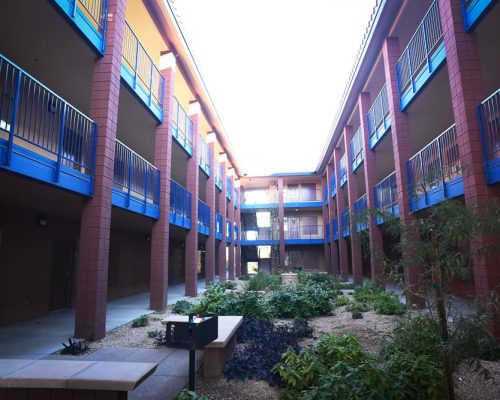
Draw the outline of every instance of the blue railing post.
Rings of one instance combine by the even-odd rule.
[[[76,14],[77,4],[77,0],[71,0],[71,17],[74,18]]]
[[[14,142],[14,138],[15,124],[16,121],[19,102],[19,96],[21,83],[23,74],[21,70],[18,70],[18,78],[16,84],[15,96],[14,99],[12,115],[9,133],[9,140],[7,148],[6,161],[6,165],[9,166],[11,165],[12,154]]]
[[[128,164],[128,180],[127,187],[128,191],[127,198],[127,207],[131,206],[130,205],[131,188],[132,172],[132,154],[127,152]]]
[[[148,106],[151,106],[152,94],[152,89],[153,73],[153,69],[154,65],[152,61],[150,67],[150,74],[149,91],[148,102]]]
[[[62,153],[64,148],[65,126],[67,107],[66,103],[64,103],[63,108],[61,113],[60,122],[59,137],[58,146],[57,161],[54,176],[54,181],[59,183],[61,165],[62,159]]]
[[[444,169],[444,165],[442,157],[442,154],[441,141],[439,138],[437,141],[438,154],[438,158],[440,169],[441,178],[441,182],[443,186],[443,194],[445,195],[445,199],[447,197],[446,192],[445,180]]]
[[[145,165],[144,180],[145,178],[144,195],[143,212],[145,213],[147,208],[148,192],[148,165]]]
[[[135,50],[135,56],[134,75],[133,85],[134,91],[137,87],[138,65],[139,55],[139,41],[138,39],[130,28],[129,28],[132,34],[132,36],[135,40],[135,45],[136,43]]]

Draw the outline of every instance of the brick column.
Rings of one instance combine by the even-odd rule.
[[[364,92],[360,93],[358,101],[359,115],[364,142],[364,165],[365,183],[367,198],[367,206],[369,210],[376,207],[375,201],[374,188],[377,183],[376,168],[376,160],[375,153],[369,149],[369,133],[367,123],[367,114],[371,105],[369,93]],[[381,285],[383,282],[383,267],[381,257],[383,254],[383,238],[381,229],[377,225],[374,216],[369,215],[368,219],[371,273],[371,278],[374,284]]]
[[[338,245],[339,265],[338,270],[341,277],[344,281],[348,279],[348,252],[347,239],[342,237],[342,232],[341,215],[346,207],[343,190],[347,187],[340,188],[339,179],[337,179],[337,196],[336,194],[338,217],[338,228],[339,236]],[[334,151],[334,164],[337,171],[339,162],[343,155],[341,151],[341,148],[337,147]],[[336,174],[337,178],[339,177],[338,172]],[[339,139],[343,141],[343,138]]]
[[[399,40],[395,37],[389,37],[385,39],[383,46],[383,58],[389,107],[391,119],[391,131],[397,188],[398,202],[400,209],[400,223],[406,225],[410,224],[414,221],[415,217],[410,210],[408,183],[408,177],[406,171],[407,160],[412,156],[412,152],[410,140],[410,131],[407,113],[400,112],[398,87],[396,73],[396,64],[400,54]],[[404,272],[404,279],[406,286],[410,288],[413,292],[419,292],[422,288],[421,276],[423,272],[421,266],[406,266]],[[422,305],[424,299],[414,296],[411,300],[411,302]],[[406,246],[403,250],[403,257],[405,258],[411,254],[411,250]]]
[[[241,259],[241,237],[242,233],[241,224],[241,197],[242,199],[241,193],[241,189],[237,191],[239,196],[238,203],[239,205],[237,209],[235,209],[235,217],[236,223],[238,227],[239,236],[238,241],[236,248],[235,261],[235,274],[238,279],[242,275]]]
[[[331,186],[328,194],[330,199],[328,208],[329,220],[331,224],[331,235],[330,258],[330,270],[333,275],[340,275],[339,262],[338,260],[339,256],[338,251],[338,247],[337,243],[333,240],[333,226],[332,222],[335,216],[337,216],[337,196],[334,198],[331,197]],[[338,179],[336,174],[335,163],[333,159],[334,157],[332,153],[332,158],[327,165],[327,179],[329,183],[332,176],[334,177],[336,188],[338,188]]]
[[[218,265],[219,277],[220,281],[226,281],[226,237],[227,233],[226,224],[226,209],[227,205],[226,194],[226,165],[225,161],[221,163],[222,177],[221,175],[222,183],[222,190],[219,196],[219,212],[222,216],[222,239],[219,244],[218,251]]]
[[[93,197],[84,203],[81,219],[78,269],[76,278],[75,337],[99,339],[105,336],[106,311],[109,253],[110,228],[116,133],[117,127],[121,66],[126,0],[109,0],[106,40],[106,49],[104,57],[97,59],[93,69],[90,109],[90,116],[98,126],[97,142],[95,151],[94,190]]]
[[[359,285],[363,285],[363,279],[362,256],[360,234],[356,230],[355,222],[357,217],[355,214],[354,205],[355,201],[359,198],[359,190],[357,180],[352,168],[350,153],[350,143],[354,136],[354,131],[351,125],[344,128],[344,145],[347,155],[347,181],[348,197],[350,216],[351,229],[350,230],[351,252],[351,258],[353,279],[353,283]]]
[[[228,219],[230,220],[232,229],[231,230],[231,241],[229,245],[228,266],[228,280],[234,280],[235,276],[235,249],[234,232],[235,212],[234,201],[230,200],[227,204],[228,210]],[[234,175],[230,177],[231,183],[231,187],[234,189]],[[234,190],[231,194],[231,200],[234,195]]]
[[[175,57],[172,52],[161,56],[161,64],[166,64],[161,71],[164,80],[163,123],[157,126],[155,138],[154,163],[160,172],[160,214],[158,219],[153,225],[151,239],[151,262],[150,285],[150,308],[155,310],[163,309],[167,306],[168,288],[169,231],[170,184],[171,172],[172,137],[171,130],[172,108],[174,93],[175,69]]]
[[[482,147],[477,112],[477,106],[490,94],[484,92],[477,40],[473,33],[464,33],[460,1],[438,0],[445,46],[453,109],[459,153],[463,169],[464,194],[466,205],[471,209],[481,206],[482,202],[489,197],[498,197],[500,193],[499,185],[487,186],[485,176]],[[496,287],[500,282],[500,268],[498,268],[498,260],[493,257],[475,257],[473,265],[475,289],[477,295],[483,295],[488,291]],[[485,237],[475,237],[471,242],[472,249],[482,248],[487,241]]]
[[[191,194],[191,220],[192,224],[191,228],[187,233],[185,243],[185,296],[197,297],[197,270],[199,258],[198,247],[198,209],[199,187],[199,164],[198,153],[199,131],[200,105],[197,101],[189,105],[189,115],[193,123],[193,142],[192,157],[188,158],[187,163],[187,175],[186,188]]]
[[[326,272],[331,272],[330,263],[331,265],[330,256],[331,252],[330,248],[330,244],[328,242],[326,235],[326,226],[330,223],[329,218],[329,205],[325,205],[323,204],[322,208],[324,232],[324,254],[325,264],[324,262],[325,268],[324,266]],[[327,190],[327,194],[328,204],[330,203],[330,195],[328,181],[328,175],[326,170],[322,177],[322,191],[326,186]],[[324,196],[322,196],[322,202],[325,202]],[[331,226],[330,231],[331,233]]]
[[[285,255],[286,257],[285,248],[285,243],[284,220],[284,191],[283,178],[278,178],[278,212],[279,234],[279,261],[281,269],[285,269]]]
[[[207,237],[205,247],[205,280],[207,284],[214,280],[215,272],[215,252],[216,212],[216,205],[215,201],[216,195],[215,178],[216,174],[215,167],[215,132],[208,133],[208,146],[211,154],[210,163],[210,168],[211,174],[205,185],[206,201],[210,211],[210,235]]]

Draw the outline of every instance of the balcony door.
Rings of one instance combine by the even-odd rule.
[[[288,217],[287,222],[288,220],[288,238],[299,238],[300,225],[299,224],[299,218],[297,217]]]

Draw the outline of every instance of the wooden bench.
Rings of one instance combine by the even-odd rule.
[[[65,360],[35,360],[13,359],[0,359],[0,400],[8,400],[12,399],[21,400],[56,400],[69,399],[88,400],[92,399],[113,400],[123,400],[128,398],[128,391],[133,390],[155,371],[158,364],[154,363]]]
[[[218,335],[217,339],[205,347],[204,350],[203,374],[206,379],[215,379],[220,377],[226,362],[230,356],[236,344],[236,332],[243,320],[243,316],[218,316]],[[164,326],[169,322],[188,322],[188,316],[184,316],[172,315],[174,316],[169,316],[161,321]]]

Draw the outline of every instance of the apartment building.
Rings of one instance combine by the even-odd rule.
[[[169,3],[161,0],[62,0],[40,1],[2,1],[0,8],[3,21],[0,27],[0,212],[0,326],[60,309],[75,308],[75,336],[99,338],[105,336],[106,300],[146,291],[150,291],[150,308],[159,310],[166,306],[169,283],[184,282],[187,296],[197,296],[197,279],[232,278],[240,273],[240,250],[239,165]]]

